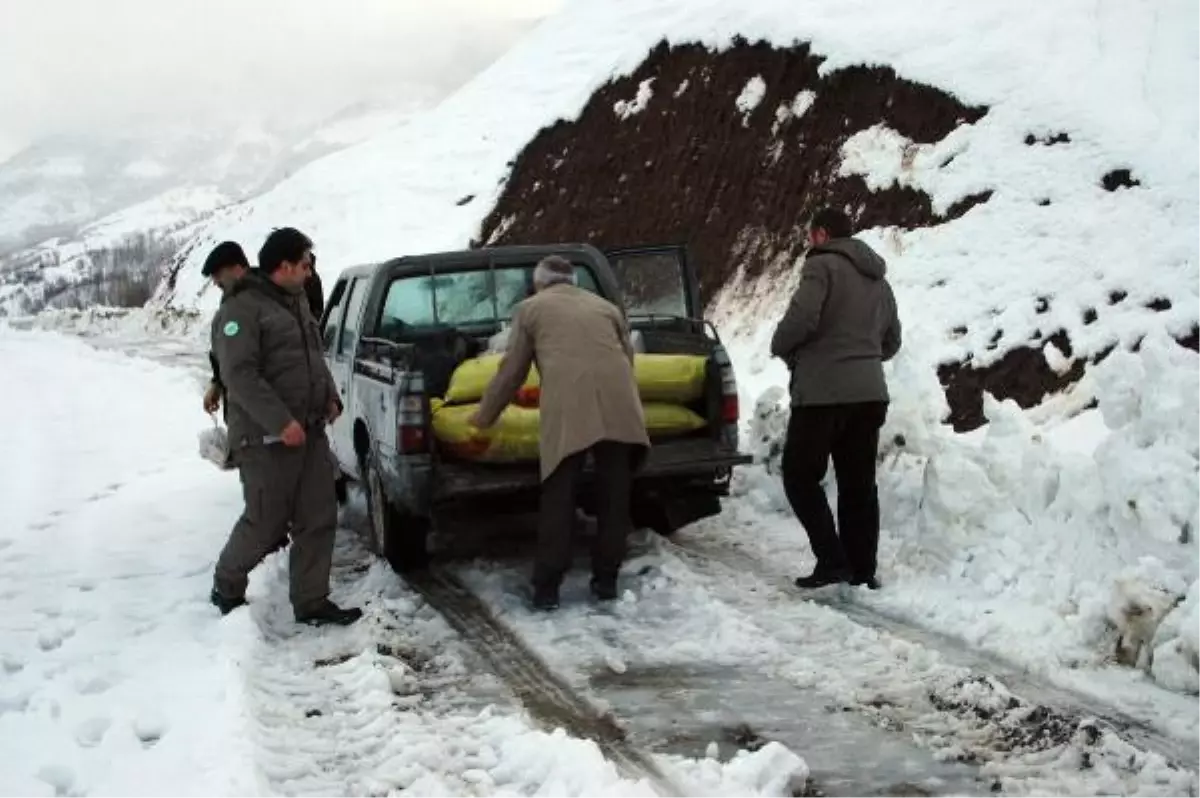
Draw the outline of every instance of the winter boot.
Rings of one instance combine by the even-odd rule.
[[[297,622],[314,626],[323,626],[328,625],[347,626],[353,624],[363,616],[362,610],[358,608],[341,608],[326,598],[322,603],[310,610],[298,611],[294,614]]]
[[[542,585],[534,585],[532,599],[531,603],[534,610],[543,611],[552,611],[558,609],[560,605],[559,600],[559,590],[557,586],[544,584]]]
[[[601,577],[592,577],[590,584],[591,593],[597,601],[606,602],[615,600],[618,596],[617,582],[616,578]]]
[[[235,609],[247,605],[247,601],[245,597],[229,598],[221,595],[214,586],[210,594],[210,601],[214,606],[218,608],[223,616],[227,615]]]
[[[873,591],[880,589],[881,585],[878,579],[874,576],[864,577],[859,577],[857,576],[850,579],[850,584],[853,586],[861,586]]]
[[[803,589],[813,589],[849,581],[850,575],[843,569],[826,569],[816,568],[810,575],[800,577],[795,580],[796,587]]]

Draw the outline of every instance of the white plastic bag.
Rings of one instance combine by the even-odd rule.
[[[639,330],[632,331],[630,336],[632,345],[635,353],[642,354],[646,354],[645,342],[641,331]]]
[[[486,354],[504,353],[507,349],[511,330],[508,323],[502,322],[500,331],[489,338],[485,353]]]
[[[202,431],[198,434],[199,452],[202,457],[208,460],[222,470],[231,470],[233,466],[231,459],[226,428],[221,426],[214,415],[212,417],[213,427]]]

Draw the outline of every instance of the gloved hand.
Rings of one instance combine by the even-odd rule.
[[[216,383],[211,383],[204,394],[203,403],[203,407],[206,413],[213,414],[220,408],[221,394],[219,387]]]

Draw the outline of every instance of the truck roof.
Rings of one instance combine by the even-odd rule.
[[[561,244],[511,245],[400,256],[380,262],[356,265],[342,270],[342,276],[355,277],[373,273],[383,268],[393,272],[402,271],[405,265],[419,266],[422,272],[438,265],[452,263],[457,266],[486,263],[491,260],[500,261],[529,261],[553,254],[584,260],[597,264],[604,263],[604,255],[593,246],[581,243],[565,243]]]

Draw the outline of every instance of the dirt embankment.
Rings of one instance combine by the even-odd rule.
[[[816,209],[827,204],[846,209],[859,227],[892,226],[908,229],[944,224],[990,198],[990,191],[961,198],[942,214],[935,213],[927,193],[897,184],[872,192],[861,177],[839,175],[842,145],[854,134],[881,123],[917,144],[938,142],[960,125],[980,120],[988,108],[968,106],[940,89],[903,79],[886,67],[850,67],[819,76],[820,57],[805,44],[784,48],[741,40],[719,53],[696,44],[658,44],[634,73],[601,85],[575,121],[561,120],[541,130],[514,160],[503,193],[482,224],[476,245],[582,240],[603,248],[656,243],[684,243],[699,276],[703,299],[710,302],[743,266],[749,279],[778,264],[789,264],[804,251],[804,224]],[[991,366],[977,369],[968,363],[948,364],[939,369],[956,429],[970,429],[983,423],[981,391],[985,389],[1028,407],[1083,376],[1082,360],[1062,374],[1051,370],[1041,352],[1043,341],[1032,341]],[[1127,172],[1104,176],[1105,187],[1115,190],[1133,182]],[[1062,134],[1026,144],[1052,146],[1071,141]],[[1065,335],[1055,342],[1069,359],[1071,346]],[[756,94],[752,87],[762,90],[758,104],[745,102]]]

